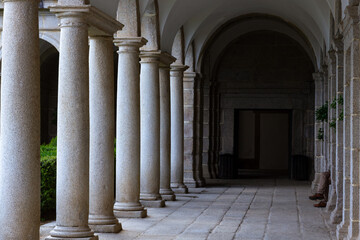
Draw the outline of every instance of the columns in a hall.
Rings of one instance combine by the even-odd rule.
[[[90,149],[90,195],[89,224],[92,230],[99,232],[119,232],[121,229],[121,225],[115,217],[113,212],[114,194],[114,157],[115,117],[114,106],[115,102],[114,93],[114,73],[113,38],[100,36],[90,38],[89,64],[90,68]]]
[[[139,48],[146,44],[146,39],[139,37],[139,32],[138,25],[139,21],[138,12],[138,2],[133,0],[121,0],[119,3],[117,20],[125,24],[124,30],[118,32],[115,39],[115,44],[118,48],[118,70],[117,93],[117,108],[116,150],[116,199],[114,207],[114,212],[116,217],[140,217],[142,218],[147,216],[147,212],[139,201],[140,195],[140,79]]]
[[[344,60],[343,47],[342,36],[338,36],[335,40],[336,52],[335,50],[336,62],[336,87],[337,99],[338,99],[336,107],[336,150],[335,183],[336,199],[335,208],[331,214],[330,219],[331,223],[335,224],[339,224],[342,219],[343,195],[343,171],[344,173],[343,164],[343,122],[342,117],[344,113],[343,110],[343,104],[339,104],[339,99],[343,99],[343,88],[344,86],[343,81],[344,73],[343,68]]]
[[[4,0],[4,6],[2,48],[1,119],[2,139],[0,147],[0,227],[0,239],[14,240],[23,239],[39,239],[40,215],[40,152],[39,148],[40,142],[40,66],[38,16],[38,0]]]
[[[187,193],[188,189],[184,182],[184,107],[183,84],[184,71],[189,67],[184,65],[185,61],[184,42],[184,31],[182,26],[175,37],[172,49],[172,54],[177,60],[171,65],[170,78],[170,91],[171,113],[171,187],[175,193]]]
[[[172,201],[176,199],[175,195],[170,186],[171,180],[171,157],[170,150],[171,144],[170,107],[170,64],[177,60],[170,55],[166,53],[162,53],[161,56],[160,67],[159,71],[160,77],[159,81],[160,89],[160,193],[163,199]]]
[[[57,194],[57,211],[56,226],[47,239],[99,239],[88,226],[89,214],[89,191],[92,197],[90,208],[90,223],[94,230],[102,232],[117,232],[120,226],[112,213],[113,188],[103,189],[113,182],[113,133],[114,128],[113,121],[114,114],[108,111],[113,107],[113,98],[104,85],[110,88],[113,71],[110,66],[104,64],[112,65],[112,48],[111,39],[100,37],[91,40],[91,66],[92,82],[91,91],[97,96],[92,96],[92,106],[91,110],[92,124],[92,135],[101,139],[91,139],[102,143],[102,147],[92,145],[91,151],[92,157],[91,182],[91,193],[89,189],[89,78],[89,42],[88,35],[90,26],[93,33],[98,32],[103,36],[112,36],[113,33],[122,28],[121,24],[82,1],[78,1],[76,6],[72,1],[62,0],[55,6],[51,7],[51,11],[55,12],[60,21],[60,43],[58,113],[57,169],[57,192],[62,194]],[[95,27],[91,23],[103,22]],[[92,144],[100,143],[91,141]],[[98,114],[105,114],[103,117]]]

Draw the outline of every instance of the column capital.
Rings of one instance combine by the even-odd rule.
[[[160,50],[148,51],[143,51],[145,50],[141,51],[140,52],[141,63],[150,63],[154,62],[159,63],[159,61],[161,56],[161,52]]]
[[[169,68],[170,70],[170,65],[176,61],[176,58],[174,57],[170,54],[166,52],[162,52],[160,58],[160,67],[163,68]]]
[[[171,71],[174,72],[182,72],[186,71],[189,67],[185,65],[179,64],[178,64],[174,63],[176,64],[171,64]]]
[[[317,72],[313,73],[313,78],[315,82],[322,82],[324,79],[324,73],[322,72]]]
[[[115,36],[114,41],[115,46],[120,47],[134,47],[139,48],[146,44],[148,40],[142,37],[116,37]]]
[[[184,72],[184,82],[195,82],[195,77],[196,79],[197,74],[196,72]]]

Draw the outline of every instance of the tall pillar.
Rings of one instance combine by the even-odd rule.
[[[0,239],[14,240],[23,239],[39,239],[40,215],[40,99],[40,68],[39,45],[38,12],[38,0],[4,0],[4,6],[2,48],[1,118],[2,140],[0,146],[1,151],[0,162]]]
[[[184,182],[184,119],[183,96],[183,77],[184,71],[189,67],[179,64],[172,64],[171,67],[170,79],[171,113],[171,187],[175,193],[188,193],[188,189]]]
[[[147,207],[164,207],[165,203],[159,192],[160,190],[160,121],[159,76],[159,67],[160,51],[142,51],[140,55],[141,59],[140,90],[140,121],[141,137],[140,160],[141,158],[140,195],[141,203]]]
[[[335,187],[336,183],[336,128],[330,127],[329,130],[329,163],[331,183],[329,186],[329,197],[326,208],[327,211],[330,212],[334,210],[336,203],[337,192]],[[337,123],[336,118],[336,110],[331,105],[335,99],[337,102],[336,83],[336,60],[335,51],[332,47],[328,53],[330,58],[329,75],[329,114],[328,112],[329,118],[328,122],[330,123],[334,121]]]
[[[115,45],[119,48],[118,53],[118,63],[117,108],[117,120],[116,163],[116,180],[117,184],[116,189],[116,201],[114,207],[114,212],[116,217],[127,217],[142,218],[147,216],[147,212],[141,204],[139,200],[140,194],[140,79],[139,48],[145,44],[146,40],[140,37],[134,37],[130,38],[115,38]]]
[[[184,99],[184,181],[186,186],[193,187],[197,187],[196,176],[196,168],[197,170],[195,154],[196,148],[195,143],[196,145],[195,120],[195,94],[196,74],[195,72],[187,71],[184,74],[183,83],[184,91],[183,89]]]
[[[343,219],[337,229],[337,236],[340,240],[344,238],[351,239],[357,239],[359,234],[359,163],[359,116],[360,112],[359,105],[359,70],[357,65],[359,61],[359,27],[358,6],[348,6],[345,11],[344,28],[344,63],[345,68],[344,77],[344,133],[343,137],[344,142],[343,183]]]
[[[170,64],[176,60],[172,56],[166,53],[162,53],[160,67],[159,71],[160,79],[159,83],[160,85],[160,194],[164,200],[173,201],[177,198],[175,196],[170,186],[171,178],[171,158],[170,154],[171,142],[170,111]]]
[[[337,227],[337,235],[338,239],[342,239],[347,233],[350,220],[349,212],[350,204],[350,149],[350,133],[351,135],[350,126],[350,66],[350,57],[348,52],[344,52],[344,58],[345,62],[344,63],[344,88],[343,86],[344,92],[344,109],[343,132],[343,192],[343,204],[342,219],[341,223]]]
[[[323,125],[323,123],[318,121],[315,119],[315,141],[314,154],[315,152],[314,161],[315,177],[312,183],[312,192],[316,192],[318,187],[319,182],[320,180],[321,166],[323,155],[323,141],[325,140],[318,138],[319,132],[324,130]],[[323,78],[322,73],[317,72],[319,73],[314,73],[313,76],[315,83],[315,111],[322,106],[323,102]]]
[[[57,194],[57,199],[56,226],[47,239],[98,239],[90,229],[88,225],[89,205],[89,58],[88,35],[88,24],[86,19],[88,8],[85,4],[84,6],[56,6],[51,8],[52,11],[57,13],[57,16],[60,20],[60,48],[59,71],[58,114],[57,166]]]
[[[359,198],[359,176],[360,166],[359,164],[360,158],[359,154],[360,150],[360,90],[360,72],[359,65],[360,57],[359,46],[360,42],[359,29],[359,21],[358,12],[356,11],[355,19],[356,21],[352,27],[357,28],[353,30],[354,37],[353,35],[351,46],[351,68],[350,91],[350,145],[351,149],[350,156],[350,208],[350,223],[348,233],[348,239],[359,239],[359,207],[360,203]]]
[[[339,104],[339,101],[337,101],[336,112],[336,159],[335,186],[337,195],[336,196],[336,206],[332,213],[331,212],[330,219],[331,223],[335,224],[339,224],[342,219],[343,197],[343,120],[341,119],[343,114],[343,104]],[[337,46],[336,55],[336,85],[337,99],[343,99],[343,73],[344,75],[343,66],[344,59],[343,50],[342,36],[341,38],[335,40]]]
[[[89,58],[90,74],[90,152],[90,197],[89,222],[90,228],[96,232],[121,232],[121,225],[115,217],[113,212],[114,192],[114,135],[115,130],[114,95],[114,62],[112,37],[90,37],[90,54]]]

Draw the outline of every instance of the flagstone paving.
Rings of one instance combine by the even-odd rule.
[[[229,240],[236,239],[251,240],[255,239],[276,240],[322,240],[335,239],[334,226],[326,224],[327,214],[324,210],[312,207],[314,202],[308,199],[310,186],[308,182],[299,182],[282,179],[237,179],[239,180],[213,181],[205,188],[190,189],[190,194],[177,195],[177,201],[166,203],[166,208],[154,208],[148,209],[148,217],[144,219],[119,219],[122,224],[123,230],[117,234],[98,234],[100,240],[128,240],[132,239],[143,240],[169,240],[173,239],[180,240],[201,240],[205,239],[216,240]],[[41,227],[42,240],[53,227],[55,223],[50,223]]]

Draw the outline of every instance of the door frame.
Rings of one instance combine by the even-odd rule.
[[[292,144],[292,136],[293,114],[293,110],[283,109],[234,109],[234,129],[233,136],[234,136],[233,143],[233,152],[235,160],[236,165],[236,169],[240,170],[241,169],[248,169],[246,168],[241,168],[240,161],[238,157],[239,149],[238,151],[239,139],[239,115],[240,111],[253,111],[255,114],[255,158],[255,162],[253,166],[255,167],[254,170],[259,170],[260,164],[260,150],[261,152],[260,145],[260,114],[267,113],[284,113],[288,114],[289,123],[288,126],[288,140],[289,138],[288,145],[288,175],[290,178],[291,170],[291,166]]]

